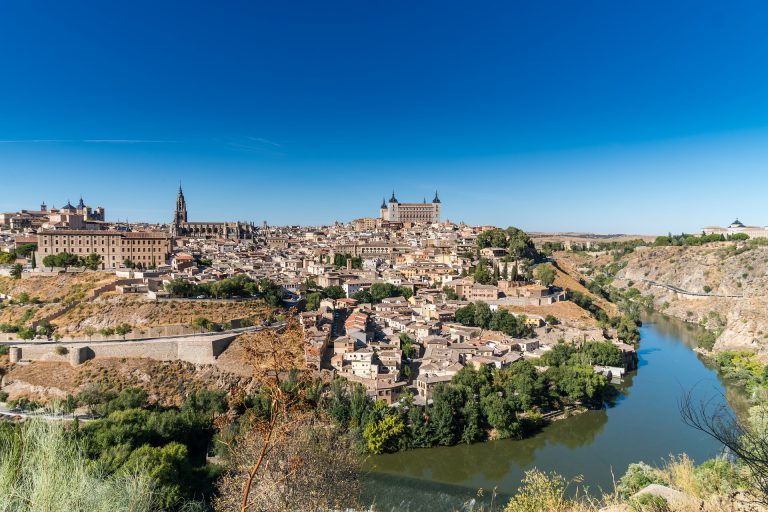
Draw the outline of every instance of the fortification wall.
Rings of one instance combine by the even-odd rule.
[[[68,362],[74,366],[81,364],[90,359],[115,358],[144,358],[162,361],[182,360],[195,364],[215,364],[217,358],[230,344],[238,334],[226,334],[228,335],[173,338],[130,342],[76,343],[72,344],[60,343],[27,344],[10,347],[10,359],[12,363],[21,360],[35,361]],[[64,347],[66,351],[61,351],[59,347]]]

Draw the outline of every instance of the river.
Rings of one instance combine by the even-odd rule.
[[[525,471],[535,467],[544,471],[555,471],[569,478],[580,477],[590,489],[613,490],[613,475],[617,480],[632,462],[642,461],[657,465],[670,455],[685,453],[699,463],[720,453],[721,447],[711,438],[686,426],[681,419],[677,404],[684,390],[694,389],[699,396],[726,396],[729,404],[741,413],[747,405],[742,395],[723,382],[693,349],[698,328],[677,320],[655,315],[646,319],[641,330],[638,371],[630,373],[619,388],[620,396],[614,404],[601,410],[591,411],[553,423],[534,436],[523,440],[502,440],[476,444],[413,450],[371,457],[366,464],[367,473],[363,481],[363,496],[366,503],[375,504],[377,510],[420,511],[458,510],[476,501],[479,488],[484,490],[482,501],[487,503],[494,488],[502,504],[515,491]]]

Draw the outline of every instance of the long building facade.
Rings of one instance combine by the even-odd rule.
[[[202,238],[207,239],[214,238],[241,239],[252,238],[257,230],[252,223],[238,222],[188,222],[187,209],[185,198],[181,186],[179,188],[173,220],[170,230],[172,236],[177,237]]]
[[[38,246],[36,257],[38,264],[42,266],[44,257],[65,252],[84,257],[94,253],[100,255],[102,260],[101,269],[113,269],[121,267],[127,259],[146,268],[164,264],[168,262],[171,252],[172,239],[169,234],[161,231],[144,231],[126,232],[110,230],[41,230],[37,232]]]
[[[432,202],[427,203],[426,199],[421,203],[400,203],[397,199],[393,190],[391,197],[388,202],[382,201],[380,209],[380,218],[384,221],[390,222],[413,223],[440,223],[441,203],[437,191]]]

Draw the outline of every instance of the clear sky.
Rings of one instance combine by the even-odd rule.
[[[34,208],[43,200],[58,207],[83,195],[88,204],[106,206],[108,219],[170,221],[179,180],[185,189],[191,220],[266,220],[271,224],[319,224],[377,214],[381,198],[395,189],[400,201],[419,201],[439,189],[447,219],[478,224],[515,225],[525,229],[637,233],[694,231],[704,225],[729,223],[736,216],[748,224],[768,225],[768,4],[764,1],[525,1],[467,2],[400,0],[282,2],[112,1],[74,2],[26,0],[0,3],[0,211]]]

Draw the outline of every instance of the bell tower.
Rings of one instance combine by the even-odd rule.
[[[183,193],[181,186],[180,185],[176,202],[176,208],[174,218],[174,224],[179,224],[187,222],[187,212],[185,199]]]

